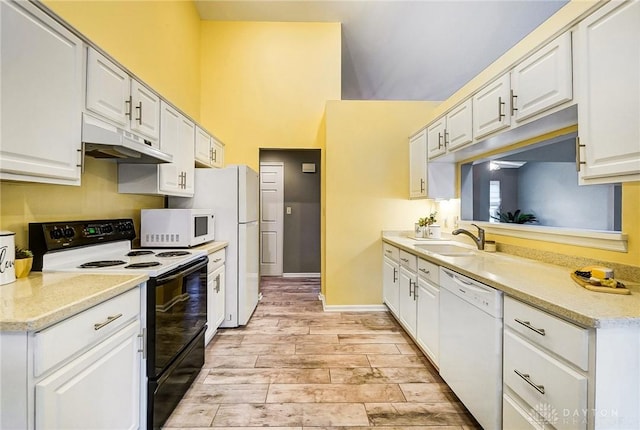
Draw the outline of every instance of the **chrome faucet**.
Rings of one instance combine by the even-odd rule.
[[[463,234],[468,236],[473,239],[477,246],[478,250],[484,250],[485,242],[485,230],[475,224],[470,224],[474,226],[478,229],[478,234],[477,238],[474,234],[467,230],[462,228],[452,231],[453,235]]]

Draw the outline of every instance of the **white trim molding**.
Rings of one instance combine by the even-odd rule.
[[[532,225],[498,223],[486,222],[474,222],[479,226],[485,229],[487,233],[520,238],[550,242],[585,247],[608,250],[618,252],[628,252],[628,236],[620,232],[575,229]],[[460,225],[466,228],[472,227],[470,231],[476,232],[469,221],[462,221]]]
[[[300,273],[283,273],[282,277],[287,278],[318,278],[322,277],[320,273],[308,272],[304,272]]]
[[[386,312],[388,311],[387,307],[383,304],[379,305],[326,305],[324,294],[319,293],[318,297],[322,302],[324,312]]]

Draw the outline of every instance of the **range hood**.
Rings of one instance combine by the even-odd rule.
[[[97,158],[115,160],[119,162],[154,164],[171,162],[173,159],[172,155],[164,153],[150,145],[150,143],[141,137],[121,128],[114,126],[91,115],[83,112],[82,133],[82,141],[84,145],[84,151],[85,155]]]

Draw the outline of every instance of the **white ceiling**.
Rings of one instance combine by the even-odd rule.
[[[342,98],[352,100],[445,100],[456,91],[564,5],[568,0],[461,0],[352,0],[342,1],[320,0],[195,0],[201,19],[227,21],[330,22],[342,22]]]

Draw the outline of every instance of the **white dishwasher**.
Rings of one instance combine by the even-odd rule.
[[[502,418],[502,367],[503,297],[502,292],[445,268],[440,267],[440,274],[440,375],[485,430],[497,430],[501,428]]]

